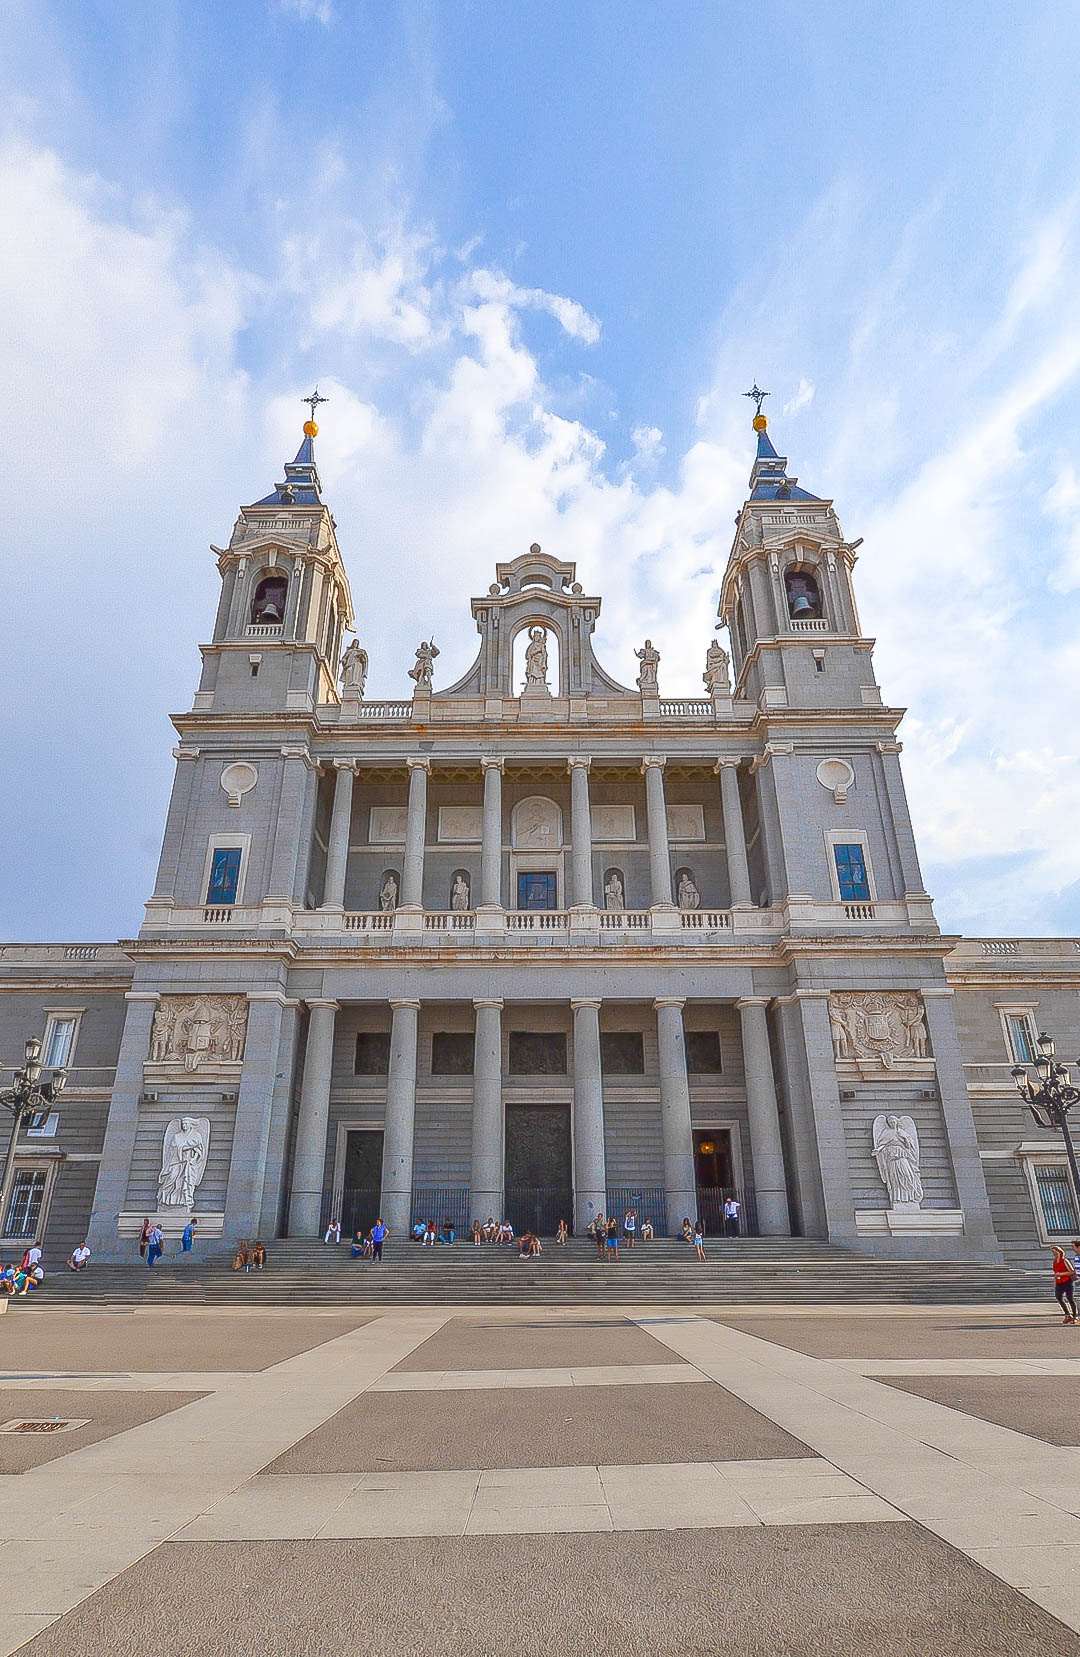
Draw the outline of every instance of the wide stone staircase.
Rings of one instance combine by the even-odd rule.
[[[1048,1293],[1046,1275],[963,1263],[882,1261],[809,1239],[708,1239],[708,1262],[698,1262],[690,1245],[668,1238],[620,1252],[618,1261],[604,1264],[586,1239],[571,1239],[563,1249],[548,1241],[539,1260],[521,1261],[515,1247],[465,1244],[423,1250],[416,1244],[389,1243],[382,1265],[350,1257],[348,1245],[326,1247],[319,1240],[276,1240],[269,1243],[266,1269],[248,1274],[232,1271],[232,1255],[206,1253],[161,1261],[151,1270],[134,1257],[131,1264],[93,1264],[84,1274],[51,1271],[41,1291],[11,1304],[11,1311],[62,1305],[151,1307],[182,1304],[244,1308],[294,1305],[371,1307],[489,1305],[524,1306],[648,1304],[659,1305],[799,1305],[844,1303],[870,1305],[1000,1304],[1045,1299]]]

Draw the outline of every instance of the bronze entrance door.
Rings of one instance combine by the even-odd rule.
[[[542,1235],[553,1235],[561,1218],[572,1228],[572,1164],[570,1110],[569,1105],[515,1104],[506,1105],[505,1142],[505,1210],[518,1235],[527,1228]]]
[[[382,1130],[350,1130],[346,1135],[344,1182],[340,1216],[343,1239],[352,1237],[359,1228],[366,1232],[379,1216],[383,1146]]]

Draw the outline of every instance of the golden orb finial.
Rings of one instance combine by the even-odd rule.
[[[752,426],[754,430],[758,432],[765,431],[768,424],[767,417],[760,413],[753,418]]]
[[[317,424],[314,420],[307,420],[303,426],[304,435],[310,438],[315,438],[318,434],[319,428]]]

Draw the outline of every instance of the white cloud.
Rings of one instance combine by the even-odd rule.
[[[786,417],[794,417],[811,404],[815,394],[815,386],[805,377],[800,379],[797,389],[793,396],[782,404],[782,414]]]
[[[335,19],[335,8],[333,0],[276,0],[276,9],[283,14],[294,16],[304,21],[312,20],[329,27]]]

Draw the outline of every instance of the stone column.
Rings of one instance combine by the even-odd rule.
[[[741,1021],[749,1133],[752,1151],[758,1228],[761,1235],[789,1235],[790,1231],[784,1162],[766,1014],[769,997],[751,996],[736,1001]]]
[[[655,1000],[659,1057],[661,1119],[664,1157],[664,1181],[669,1235],[678,1236],[683,1217],[696,1217],[696,1186],[690,1101],[682,1011],[684,1000],[665,997]]]
[[[481,759],[484,780],[480,896],[480,908],[489,909],[502,909],[501,873],[502,861],[502,780],[504,765],[504,759],[486,756]]]
[[[319,1228],[324,1179],[327,1131],[332,1073],[335,1014],[339,1004],[332,999],[308,998],[309,1018],[294,1155],[287,1232],[291,1236],[316,1236]]]
[[[126,1208],[128,1183],[137,1130],[139,1108],[144,1086],[143,1067],[148,1056],[152,1026],[159,999],[157,992],[133,990],[126,993],[127,1010],[118,1058],[87,1239],[96,1259],[114,1259],[130,1256],[131,1240],[119,1243],[117,1226],[118,1214]]]
[[[394,1237],[401,1240],[407,1239],[410,1220],[412,1182],[419,999],[391,999],[392,1018],[389,1069],[387,1088],[381,1189],[382,1217]]]
[[[572,904],[577,907],[594,908],[592,862],[592,835],[589,790],[589,774],[591,759],[574,755],[567,762],[571,780]]]
[[[720,778],[721,795],[731,907],[752,906],[752,899],[746,847],[745,830],[738,779],[738,758],[724,758],[717,761],[714,769]]]
[[[489,1214],[496,1219],[503,1217],[504,1145],[502,1087],[501,998],[474,999],[475,1017],[475,1043],[471,1174],[471,1215],[484,1223]]]
[[[336,771],[322,908],[343,910],[354,790],[355,766],[351,760],[337,759],[333,762]]]
[[[645,778],[652,907],[674,908],[663,774],[666,758],[649,755],[642,760],[641,770]]]
[[[427,799],[427,784],[430,762],[429,758],[412,756],[406,760],[409,771],[408,803],[400,909],[421,911],[426,831]]]
[[[300,747],[281,748],[283,759],[283,775],[277,810],[275,837],[270,877],[264,901],[294,902],[301,841],[305,783],[309,762],[308,749]]]
[[[603,1099],[599,1028],[600,999],[571,1000],[574,1017],[574,1147],[575,1169],[574,1217],[575,1230],[580,1236],[598,1208],[607,1213]]]
[[[288,1002],[281,990],[250,992],[242,1070],[237,1101],[232,1151],[224,1208],[223,1247],[232,1247],[243,1238],[258,1237],[261,1227],[263,1193],[284,1014]]]

